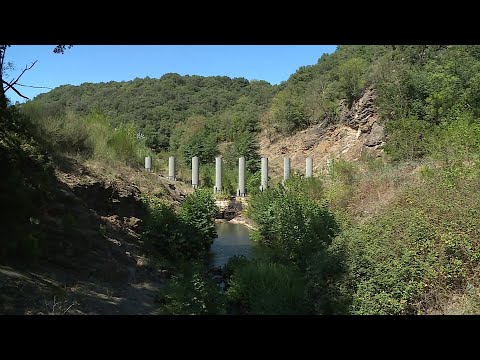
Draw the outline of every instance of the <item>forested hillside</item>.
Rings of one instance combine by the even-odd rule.
[[[124,82],[113,82],[96,84],[86,83],[79,86],[66,85],[57,88],[48,93],[37,96],[34,102],[42,105],[52,113],[68,110],[82,116],[90,114],[95,109],[100,110],[117,124],[133,122],[137,125],[139,131],[147,137],[147,145],[158,150],[166,150],[169,146],[169,139],[176,124],[185,121],[193,116],[198,116],[208,119],[207,125],[225,130],[229,128],[226,122],[231,117],[250,116],[252,111],[266,109],[276,88],[264,81],[249,81],[242,78],[187,76],[171,73],[163,75],[160,79],[145,78]],[[224,138],[231,138],[231,134],[227,134],[223,131],[219,137]],[[244,108],[247,103],[253,110]],[[230,116],[222,115],[227,111]]]
[[[411,314],[480,313],[480,214],[480,46],[446,45],[338,45],[335,53],[321,56],[315,65],[301,67],[284,83],[274,86],[262,81],[167,74],[158,79],[136,79],[132,81],[59,87],[3,114],[5,141],[0,143],[0,158],[12,176],[2,182],[5,203],[16,203],[15,193],[8,192],[30,167],[46,174],[41,183],[28,176],[20,188],[22,204],[36,198],[35,209],[24,206],[22,216],[7,216],[12,239],[0,254],[5,258],[28,250],[33,257],[46,241],[36,226],[44,221],[37,204],[48,203],[48,194],[41,191],[54,176],[53,169],[66,158],[108,169],[109,176],[122,171],[136,180],[146,175],[141,170],[144,156],[152,154],[158,171],[149,174],[147,197],[137,236],[161,265],[174,263],[176,274],[162,291],[160,306],[163,313],[229,313],[232,309],[241,314]],[[262,251],[256,259],[233,258],[224,269],[226,291],[220,292],[205,276],[205,265],[200,262],[214,239],[213,160],[217,154],[225,155],[224,198],[235,194],[237,156],[247,156],[247,217],[256,224],[252,238]],[[283,184],[278,173],[270,172],[269,190],[259,193],[259,154],[280,158],[291,155],[295,147],[297,165],[313,154],[331,150],[334,160],[327,172],[317,170],[311,180],[293,176]],[[189,187],[190,159],[195,155],[201,158],[200,186],[206,188],[183,201],[179,211],[165,204],[165,198],[180,182]],[[179,182],[155,190],[152,185],[165,180],[159,175],[165,168],[168,155],[177,155]],[[98,191],[96,184],[82,185],[75,188],[81,196],[89,186]],[[358,157],[349,157],[349,148],[358,148]],[[362,150],[366,147],[375,149],[374,156]],[[183,198],[175,197],[177,208]],[[321,144],[328,140],[330,148]]]
[[[157,151],[166,150],[184,152],[186,158],[196,152],[210,160],[218,150],[215,145],[223,141],[241,143],[246,133],[256,133],[260,123],[269,131],[287,135],[315,124],[332,124],[338,122],[343,108],[351,106],[370,86],[376,93],[375,103],[381,119],[388,124],[387,131],[390,140],[386,148],[394,158],[415,158],[425,153],[422,142],[418,140],[427,128],[460,117],[477,116],[480,111],[480,50],[479,46],[406,45],[388,46],[371,45],[339,46],[333,54],[323,54],[315,65],[302,67],[280,86],[272,86],[263,81],[249,81],[241,78],[186,76],[167,74],[158,79],[145,78],[126,82],[114,82],[76,86],[63,86],[36,97],[32,103],[42,105],[48,114],[68,110],[83,116],[99,109],[116,124],[134,122],[140,132],[146,136],[146,144]]]

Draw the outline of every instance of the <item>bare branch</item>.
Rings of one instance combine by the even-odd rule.
[[[26,85],[18,83],[15,85],[20,86],[34,88],[52,89],[54,88],[40,86],[36,86]]]
[[[20,75],[12,82],[8,83],[7,87],[4,89],[4,93],[5,92],[11,88],[13,87],[25,72],[29,70],[36,64],[38,60],[35,60],[28,68],[26,65],[25,69],[23,69]]]
[[[72,306],[76,304],[76,301],[75,301],[62,313],[65,314],[66,314]]]
[[[23,98],[30,100],[31,99],[21,94],[18,90],[13,87],[9,88],[11,89],[16,93]]]

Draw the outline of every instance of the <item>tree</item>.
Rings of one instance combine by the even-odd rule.
[[[350,105],[359,97],[365,85],[365,72],[367,67],[367,63],[361,58],[351,58],[341,64],[338,68],[338,77],[340,85]]]
[[[26,66],[19,75],[13,80],[9,82],[4,79],[4,75],[6,71],[13,70],[13,63],[11,62],[5,63],[5,56],[7,49],[11,45],[0,45],[0,84],[1,82],[0,91],[0,109],[6,109],[8,105],[6,95],[5,95],[8,90],[12,90],[16,93],[23,98],[30,99],[23,94],[15,87],[20,86],[38,88],[46,88],[44,87],[33,86],[21,84],[18,82],[25,72],[31,69],[37,62],[36,59],[30,66]],[[54,53],[63,54],[65,50],[72,47],[72,45],[57,45],[53,51]]]

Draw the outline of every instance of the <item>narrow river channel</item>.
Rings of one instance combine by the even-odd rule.
[[[213,243],[210,250],[211,254],[209,264],[210,267],[223,267],[228,261],[232,257],[236,255],[243,255],[248,258],[252,258],[252,242],[250,238],[250,230],[245,225],[239,224],[233,224],[226,222],[224,223],[216,223],[216,229],[218,236]]]

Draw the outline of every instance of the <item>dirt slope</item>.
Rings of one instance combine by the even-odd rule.
[[[169,275],[168,269],[159,268],[144,254],[140,237],[141,222],[147,211],[141,201],[141,193],[155,194],[167,201],[177,205],[190,189],[180,184],[171,182],[155,174],[120,166],[110,169],[97,163],[80,164],[72,158],[56,169],[57,181],[55,188],[55,197],[45,210],[45,221],[41,224],[48,235],[47,241],[48,248],[36,265],[23,262],[12,262],[0,265],[0,314],[154,314],[156,310],[155,297],[156,291]]]

